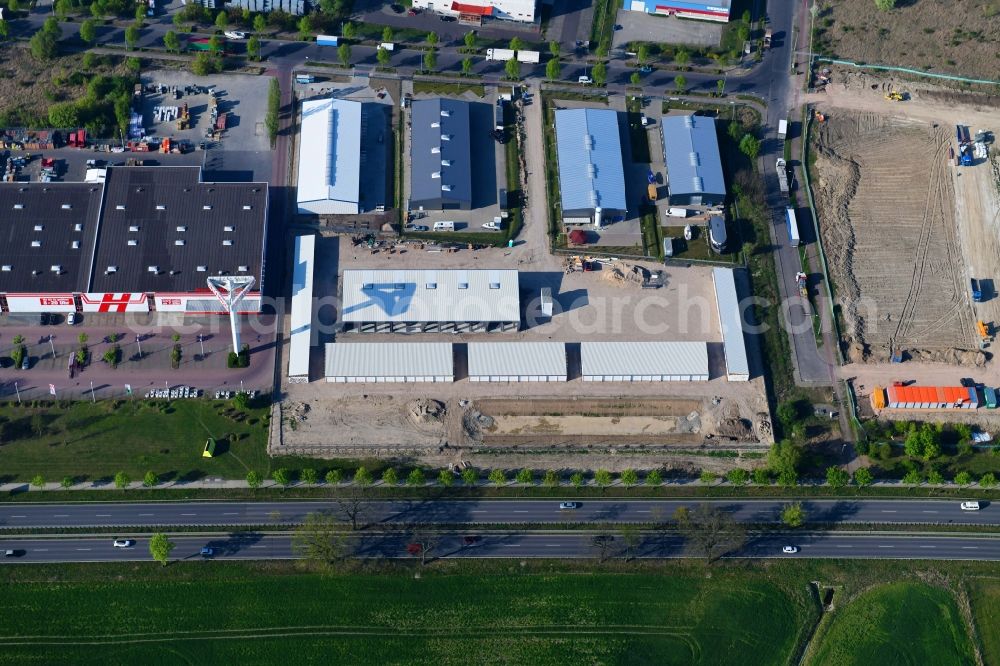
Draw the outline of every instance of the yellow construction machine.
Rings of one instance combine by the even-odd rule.
[[[891,101],[904,101],[905,97],[903,93],[895,91],[890,91],[884,95],[885,99]]]

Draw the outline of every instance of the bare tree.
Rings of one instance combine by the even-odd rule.
[[[292,539],[292,546],[294,551],[305,559],[323,566],[328,566],[348,555],[347,535],[339,529],[339,522],[336,517],[327,512],[312,512],[307,514],[302,524],[296,530]]]
[[[353,486],[343,490],[336,498],[339,511],[345,520],[350,523],[352,530],[359,530],[359,525],[363,528],[366,524],[369,508],[367,501],[366,489],[363,487]]]
[[[690,545],[710,562],[741,547],[746,541],[746,530],[734,520],[731,515],[713,505],[702,504],[693,510],[681,507],[674,514],[678,529],[686,538]]]
[[[636,525],[627,524],[620,527],[620,534],[623,544],[623,548],[622,553],[626,563],[635,557],[636,551],[641,543],[642,539],[639,529]]]
[[[613,535],[601,534],[599,535],[595,535],[592,539],[592,544],[597,550],[599,562],[605,562],[609,557],[614,541]]]
[[[421,565],[426,565],[428,559],[432,559],[433,554],[436,550],[440,543],[440,535],[426,530],[418,526],[411,532],[406,551],[415,557],[419,556],[421,560]]]

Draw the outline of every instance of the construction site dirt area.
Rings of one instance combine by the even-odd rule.
[[[949,161],[949,148],[955,145],[955,125],[940,125],[870,113],[830,109],[824,122],[816,124],[813,138],[816,157],[813,184],[824,247],[844,318],[846,344],[850,361],[888,362],[892,350],[900,350],[919,360],[974,365],[982,363],[970,294],[966,260],[956,220],[954,161]],[[963,239],[966,246],[976,238]]]

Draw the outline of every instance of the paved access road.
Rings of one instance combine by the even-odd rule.
[[[730,556],[736,558],[801,558],[1000,560],[1000,538],[959,536],[903,535],[861,535],[835,532],[823,534],[767,535],[752,538],[744,548]],[[428,558],[600,558],[602,548],[595,543],[595,534],[574,533],[511,533],[471,535],[442,534]],[[66,537],[0,539],[0,549],[13,549],[16,556],[3,558],[1,564],[57,562],[94,562],[149,561],[148,538],[138,537],[131,548],[115,548],[111,537],[90,538]],[[259,560],[296,558],[289,534],[245,534],[171,537],[175,546],[171,560]],[[372,534],[359,537],[354,545],[353,556],[368,558],[414,558],[406,551],[410,539],[404,534]],[[673,535],[648,534],[642,536],[632,556],[647,559],[677,558],[694,556],[685,552],[683,538]],[[612,534],[604,550],[603,557],[621,557],[625,551],[622,539]],[[204,545],[213,548],[212,557],[204,558],[199,553]],[[782,547],[794,544],[799,550],[794,554],[783,554]]]
[[[0,529],[191,526],[250,526],[299,524],[307,513],[324,510],[344,519],[343,507],[335,501],[235,502],[211,502],[107,503],[40,504],[18,503],[0,504]],[[578,509],[559,510],[559,500],[409,500],[369,502],[364,504],[358,521],[367,524],[521,524],[655,522],[669,519],[679,506],[694,508],[704,500],[624,500],[580,500]],[[959,500],[870,500],[833,499],[802,501],[810,522],[833,523],[886,523],[984,525],[1000,525],[1000,509],[984,502],[980,511],[961,511]],[[778,522],[780,512],[789,500],[726,500],[706,500],[728,511],[739,521],[759,523]]]

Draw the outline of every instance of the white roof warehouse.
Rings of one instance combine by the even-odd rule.
[[[297,184],[298,212],[302,214],[358,214],[360,210],[360,193],[362,106],[360,102],[338,99],[315,99],[303,101],[299,149]]]

